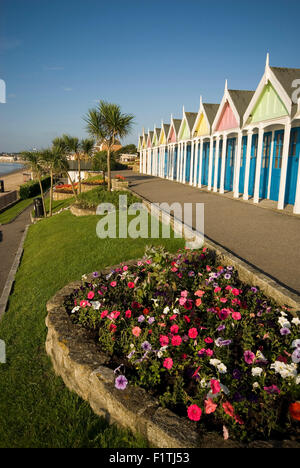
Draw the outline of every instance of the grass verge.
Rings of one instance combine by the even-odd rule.
[[[142,257],[146,244],[163,245],[171,252],[183,247],[184,241],[180,239],[99,239],[96,235],[96,225],[99,217],[94,216],[78,217],[72,216],[70,212],[64,212],[56,216],[41,221],[30,227],[24,248],[24,253],[20,268],[17,273],[13,292],[10,298],[8,309],[0,325],[0,339],[5,340],[7,351],[7,363],[0,366],[0,448],[41,447],[52,448],[106,447],[110,448],[143,447],[147,444],[142,438],[133,436],[130,432],[108,424],[93,413],[88,404],[75,394],[68,391],[61,379],[55,376],[49,359],[45,352],[46,329],[45,322],[47,301],[61,288],[68,283],[81,278],[82,274],[94,271],[133,258]]]

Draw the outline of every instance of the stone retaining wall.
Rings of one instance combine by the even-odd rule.
[[[82,282],[74,282],[65,287],[54,296],[47,304],[47,313],[46,324],[48,328],[48,333],[46,343],[46,352],[50,357],[56,373],[61,376],[67,387],[88,402],[95,413],[106,418],[109,423],[116,423],[144,436],[151,446],[162,448],[246,448],[244,444],[229,440],[225,441],[217,434],[207,433],[201,437],[195,430],[196,426],[185,418],[180,417],[167,409],[160,407],[157,400],[148,394],[144,389],[128,384],[126,389],[122,391],[116,389],[114,385],[115,376],[113,370],[107,367],[107,357],[89,337],[86,331],[72,322],[64,306],[65,299],[76,289],[80,286]],[[300,448],[300,444],[294,441],[272,442],[265,442],[257,441],[246,446],[250,448],[262,447],[271,448],[275,447]],[[107,274],[117,266],[106,269],[103,273]]]

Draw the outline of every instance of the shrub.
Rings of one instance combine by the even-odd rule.
[[[62,184],[55,186],[55,191],[59,193],[65,193],[70,194],[68,193],[73,193],[73,191],[72,184]],[[75,182],[74,187],[74,188],[76,192],[78,188],[78,184],[76,183]]]
[[[199,431],[229,432],[231,438],[242,440],[297,437],[300,399],[298,365],[300,359],[299,318],[295,316],[285,307],[280,307],[256,288],[240,283],[236,270],[216,263],[213,257],[205,248],[199,251],[182,251],[173,259],[163,250],[148,249],[145,258],[134,265],[124,265],[105,276],[95,272],[92,279],[83,281],[83,286],[72,295],[67,302],[68,310],[74,322],[92,331],[101,348],[108,356],[117,376],[121,375],[132,384],[140,385],[151,391],[159,400],[161,404],[194,421]],[[116,378],[116,387],[120,389],[119,383]]]
[[[115,205],[116,209],[118,209],[119,201],[119,195],[127,195],[127,201],[128,205],[138,202],[140,202],[140,199],[136,197],[127,191],[118,191],[108,192],[103,185],[98,187],[87,192],[81,193],[78,197],[78,199],[75,204],[81,208],[96,208],[101,203],[111,203]]]
[[[20,199],[25,199],[32,198],[32,197],[40,195],[40,186],[38,181],[37,180],[33,180],[26,183],[20,186]],[[42,179],[42,184],[43,190],[49,189],[51,182],[50,176],[47,176]]]

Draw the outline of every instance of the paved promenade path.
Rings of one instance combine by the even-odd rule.
[[[4,225],[0,225],[0,298],[6,282],[7,277],[10,271],[12,266],[18,249],[20,244],[21,239],[27,224],[30,224],[30,212],[32,209],[32,205],[24,211],[12,222],[8,224]]]
[[[294,217],[222,196],[197,189],[190,186],[158,178],[126,171],[126,175],[131,182],[132,190],[153,202],[174,202],[189,203],[193,202],[204,203],[205,223],[205,235],[207,239],[213,241],[260,270],[294,292],[300,294],[300,218]]]

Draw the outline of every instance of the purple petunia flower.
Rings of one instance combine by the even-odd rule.
[[[283,336],[287,335],[291,333],[290,329],[286,327],[284,327],[280,329],[280,334]]]
[[[121,375],[120,375],[116,378],[115,383],[115,388],[117,388],[119,390],[123,390],[127,387],[128,381],[125,376]]]
[[[148,324],[152,325],[151,324],[155,321],[155,318],[153,317],[149,317],[148,320]]]
[[[225,279],[229,280],[231,277],[230,273],[229,275],[227,272],[224,276]]]
[[[296,348],[294,352],[292,354],[292,361],[297,364],[300,362],[300,348]]]
[[[251,287],[251,291],[254,293],[257,293],[258,289],[255,287]]]
[[[99,273],[97,272],[93,272],[93,277],[95,278],[99,277]]]
[[[140,315],[138,318],[138,322],[140,323],[144,321],[145,320],[145,316],[144,315]]]
[[[223,324],[221,325],[217,328],[217,331],[221,331],[225,329],[227,327]]]
[[[147,341],[144,341],[141,345],[142,349],[145,351],[150,351],[152,348],[151,344]]]
[[[242,375],[240,370],[238,369],[234,369],[232,375],[234,379],[238,380],[242,377],[240,376]]]

